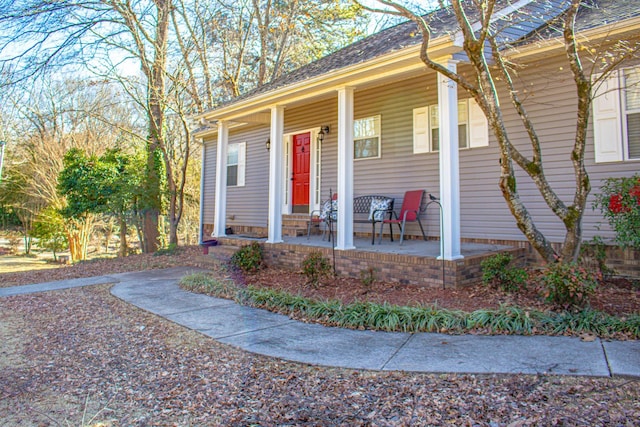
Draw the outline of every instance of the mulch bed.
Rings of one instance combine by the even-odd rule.
[[[368,285],[359,279],[340,277],[323,281],[317,286],[310,286],[305,275],[278,269],[268,268],[251,275],[245,275],[238,279],[249,285],[281,290],[314,299],[337,300],[347,303],[358,301],[367,301],[399,305],[426,306],[436,305],[441,308],[470,312],[482,309],[495,309],[503,305],[512,305],[544,311],[555,308],[545,302],[541,288],[533,283],[524,290],[514,293],[507,293],[495,288],[480,284],[462,289],[448,289],[424,287],[376,281]],[[622,316],[640,312],[640,285],[627,279],[612,279],[602,283],[590,301],[591,308],[615,315]]]

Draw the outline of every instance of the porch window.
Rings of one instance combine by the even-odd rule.
[[[381,115],[374,116],[360,119],[354,121],[354,159],[379,158],[381,153],[380,146],[380,127]]]
[[[595,95],[592,106],[593,110],[595,157],[595,162],[612,162],[628,160],[640,160],[640,67],[635,67],[616,72],[603,81],[596,89]]]
[[[483,113],[473,99],[459,100],[458,107],[458,148],[473,148],[477,147],[488,146],[488,123]],[[414,142],[414,153],[420,153],[435,152],[439,151],[439,116],[438,103],[427,107],[416,108],[413,112]]]
[[[231,187],[236,186],[241,187],[245,185],[245,175],[246,153],[246,142],[229,144],[227,154],[227,186]]]

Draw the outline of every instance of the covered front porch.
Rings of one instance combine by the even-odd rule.
[[[371,270],[375,279],[409,285],[455,288],[460,288],[479,282],[482,274],[480,264],[482,260],[498,252],[511,252],[516,259],[525,259],[525,249],[499,243],[462,242],[461,246],[462,258],[454,260],[444,260],[440,259],[441,247],[439,240],[406,240],[401,246],[398,241],[392,242],[387,237],[379,244],[372,245],[370,236],[353,236],[354,248],[347,250],[335,250],[332,243],[318,235],[295,237],[283,237],[283,242],[269,243],[266,238],[254,237],[246,235],[234,235],[218,238],[219,246],[210,249],[209,255],[216,258],[222,257],[227,258],[240,247],[257,241],[263,244],[266,263],[270,266],[283,268],[293,271],[299,271],[303,260],[310,252],[318,251],[335,263],[336,272],[340,275],[357,278]]]

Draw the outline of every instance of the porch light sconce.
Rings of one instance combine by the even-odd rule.
[[[317,139],[318,143],[322,143],[324,139],[324,136],[330,132],[330,130],[329,126],[324,125],[326,126],[321,126],[319,133],[318,131]]]
[[[266,150],[269,151],[270,151],[271,145],[270,139],[269,137],[266,141],[265,146],[266,146]]]

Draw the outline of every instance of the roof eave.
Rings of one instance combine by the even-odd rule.
[[[358,80],[369,80],[374,76],[394,75],[394,71],[390,71],[394,65],[398,65],[396,73],[405,72],[411,68],[424,68],[425,66],[419,58],[419,52],[422,45],[418,44],[363,62],[279,88],[200,114],[194,119],[217,120],[231,120],[242,115],[263,111],[273,105],[290,103],[294,99],[331,92],[337,88],[356,84]],[[460,47],[456,46],[451,36],[447,35],[434,40],[430,45],[429,50],[431,55],[445,57],[459,51]],[[389,69],[382,73],[385,69]]]
[[[600,41],[605,38],[609,37],[618,36],[628,33],[633,33],[637,34],[640,30],[640,16],[625,20],[592,28],[587,30],[577,32],[578,43],[591,43]],[[563,48],[564,44],[562,37],[556,37],[554,38],[537,41],[526,45],[511,49],[508,54],[509,57],[514,59],[537,55]]]

